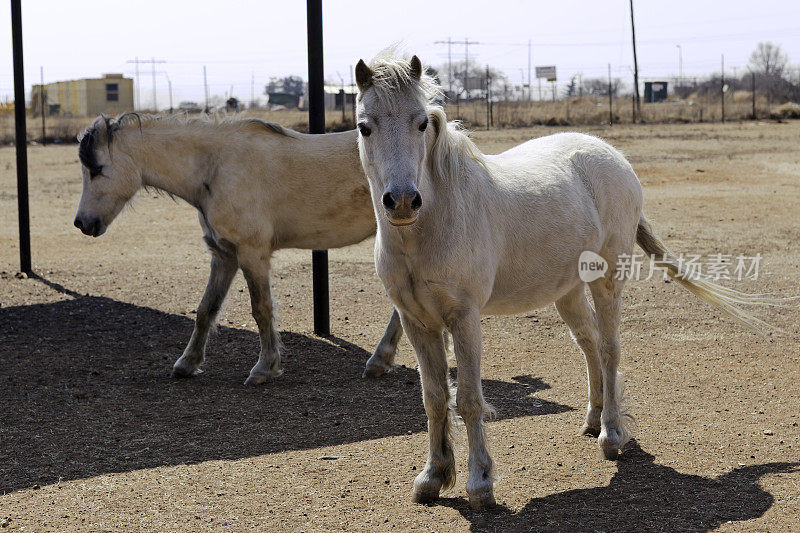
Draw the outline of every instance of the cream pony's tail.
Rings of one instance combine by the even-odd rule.
[[[664,243],[654,232],[645,216],[641,214],[637,229],[636,242],[654,261],[655,265],[665,269],[668,276],[675,280],[692,293],[742,324],[749,329],[765,338],[765,331],[783,331],[778,328],[758,318],[745,310],[742,306],[750,306],[755,305],[784,307],[787,302],[796,298],[773,298],[763,294],[748,294],[716,284],[698,275],[682,271],[680,264]]]

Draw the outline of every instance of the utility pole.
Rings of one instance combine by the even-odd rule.
[[[254,76],[254,72],[251,72],[251,93],[250,108],[251,110],[254,106],[255,99],[254,94],[254,89],[255,83]]]
[[[490,129],[491,115],[491,94],[490,96],[491,82],[489,67],[487,63],[486,68],[486,111],[487,115],[486,120],[486,129],[489,130]]]
[[[153,108],[157,113],[156,80],[156,71],[155,67],[156,63],[167,63],[163,60],[156,60],[154,57],[149,60],[139,60],[137,56],[135,59],[126,61],[126,63],[135,63],[136,91],[136,96],[135,109],[141,109],[140,85],[139,64],[152,64],[153,100]]]
[[[156,61],[153,56],[151,59],[152,70],[153,98],[153,108],[156,113],[158,112],[157,99],[156,73],[155,64],[156,66]]]
[[[138,55],[135,59],[135,67],[136,89],[136,101],[134,107],[135,110],[139,110],[141,107],[140,88],[139,65]]]
[[[678,84],[675,85],[677,86],[682,86],[683,75],[682,62],[682,48],[680,44],[676,45],[679,53],[679,69]]]
[[[204,112],[208,113],[209,111],[209,101],[208,103],[209,97],[207,79],[207,70],[205,64],[203,67],[204,93],[205,97],[205,107]]]
[[[346,100],[345,83],[343,78],[337,70],[336,74],[338,78],[339,77],[341,85],[342,105],[342,123],[344,124],[346,120]]]
[[[531,101],[531,94],[532,90],[531,81],[531,75],[532,53],[532,46],[530,38],[528,41],[528,69],[527,73],[528,89],[528,101]]]
[[[468,37],[461,41],[452,41],[449,37],[447,41],[436,41],[436,43],[443,44],[448,44],[448,49],[450,49],[450,46],[454,44],[459,45],[464,45],[465,49],[465,60],[464,83],[464,88],[466,92],[466,98],[469,99],[468,78],[469,80],[469,60],[468,49],[469,45],[477,45],[481,43],[474,41],[469,41]],[[452,79],[452,74],[450,75],[451,79]],[[451,56],[448,54],[449,58]]]
[[[168,73],[164,72],[168,82],[169,98],[169,113],[172,114],[173,112],[173,96],[171,80],[169,77]]]
[[[721,117],[723,124],[725,121],[725,84],[724,61],[724,54],[722,54],[721,61],[721,84],[720,89],[721,87]]]
[[[609,105],[609,126],[613,126],[613,102],[612,89],[611,66],[609,62],[608,67],[608,83]]]
[[[633,121],[635,124],[637,115],[641,116],[640,96],[638,82],[638,66],[636,48],[635,27],[633,5],[633,0],[629,0],[631,20],[633,49],[634,69],[634,85],[635,105]]]
[[[350,87],[351,91],[355,89],[354,76],[354,70],[352,65],[349,66],[350,74]],[[356,122],[356,111],[355,96],[355,92],[354,94],[352,109],[352,116],[353,124],[357,123]]]
[[[42,124],[42,145],[46,147],[46,118],[45,120],[46,113],[45,109],[46,105],[45,90],[43,74],[43,66],[40,66],[40,101]]]
[[[449,94],[452,95],[453,93],[453,74],[452,63],[451,46],[453,43],[452,39],[450,37],[445,41],[435,41],[434,45],[435,44],[448,44],[448,68]]]
[[[755,72],[751,72],[751,81],[752,103],[752,119],[755,120],[757,119],[756,98],[756,81]]]

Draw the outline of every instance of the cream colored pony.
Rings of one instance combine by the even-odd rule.
[[[99,116],[80,137],[79,156],[82,164],[83,190],[74,224],[87,235],[100,236],[141,187],[151,187],[183,199],[197,209],[205,240],[212,255],[211,270],[206,290],[198,309],[194,330],[186,348],[173,367],[173,377],[185,377],[197,373],[204,359],[207,339],[237,270],[241,267],[249,288],[253,314],[258,326],[261,344],[259,359],[245,383],[255,385],[281,373],[280,338],[274,326],[269,274],[272,251],[282,248],[327,249],[358,243],[376,232],[367,183],[358,159],[356,131],[326,135],[305,135],[274,124],[252,119],[189,119],[128,114],[115,121]],[[365,375],[376,376],[391,368],[402,330],[396,310],[385,334],[366,366]]]
[[[389,50],[375,58],[368,67],[362,60],[356,69],[359,92],[357,107],[360,157],[369,181],[378,227],[375,249],[376,269],[397,309],[418,358],[429,434],[428,462],[413,483],[416,501],[430,501],[455,481],[454,457],[449,438],[448,406],[450,401],[448,365],[442,338],[445,327],[453,336],[458,369],[456,406],[466,426],[469,450],[469,476],[466,488],[471,505],[477,509],[493,504],[493,462],[486,446],[483,419],[489,409],[483,397],[480,377],[481,343],[480,315],[522,312],[554,303],[586,357],[589,399],[583,434],[597,435],[601,452],[609,459],[614,459],[632,435],[621,402],[617,370],[620,356],[619,328],[624,277],[618,276],[620,256],[632,253],[635,242],[668,269],[669,275],[698,296],[752,327],[763,323],[736,307],[736,303],[761,303],[765,301],[686,276],[642,215],[642,188],[631,166],[619,152],[596,137],[575,133],[558,134],[526,142],[499,155],[483,156],[456,124],[448,124],[442,108],[433,104],[441,89],[425,74],[418,58],[402,59]],[[582,252],[596,253],[609,265],[606,273],[588,284],[595,306],[590,306],[578,268]]]

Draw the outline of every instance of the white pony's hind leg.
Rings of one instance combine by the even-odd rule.
[[[403,332],[401,321],[398,311],[395,309],[390,319],[389,323],[383,336],[372,355],[367,362],[362,377],[378,377],[391,369],[393,365],[398,344]]]
[[[603,406],[603,377],[597,344],[599,335],[596,316],[594,311],[589,304],[585,291],[585,284],[581,283],[557,301],[555,305],[560,315],[570,329],[573,338],[584,354],[587,367],[588,395],[589,399],[585,421],[579,434],[597,437],[601,430],[601,414]]]
[[[612,460],[616,459],[621,449],[631,438],[630,429],[627,425],[632,419],[621,407],[622,399],[622,388],[618,382],[618,367],[620,355],[619,329],[621,310],[621,296],[624,280],[615,279],[613,269],[606,277],[593,281],[590,286],[595,304],[599,333],[598,347],[603,377],[603,405],[601,417],[601,429],[598,442],[601,451],[606,459]]]
[[[238,269],[237,261],[234,257],[210,246],[212,256],[210,273],[206,289],[197,311],[195,326],[189,342],[182,355],[175,363],[172,370],[172,377],[177,378],[189,377],[199,372],[199,368],[205,358],[205,349],[210,330],[216,322],[217,317],[232,282]]]

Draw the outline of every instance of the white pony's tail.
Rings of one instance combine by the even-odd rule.
[[[698,275],[682,271],[679,263],[660,238],[653,232],[647,219],[641,214],[638,225],[636,239],[637,244],[654,260],[654,264],[665,269],[669,276],[691,292],[761,336],[765,338],[765,331],[781,331],[780,329],[756,317],[742,308],[742,306],[758,305],[769,306],[780,306],[786,303],[787,299],[772,298],[763,294],[748,294],[716,284]]]

